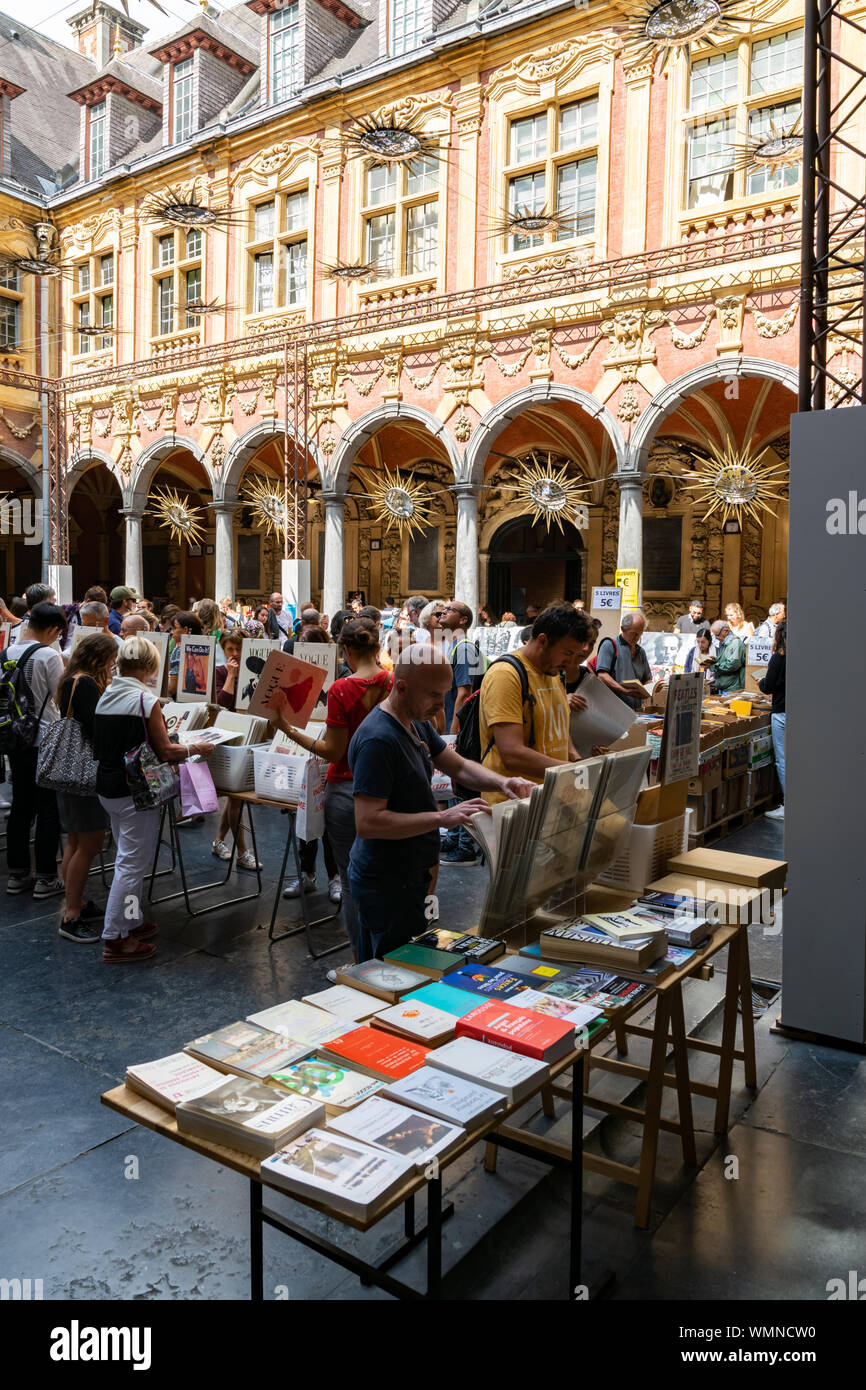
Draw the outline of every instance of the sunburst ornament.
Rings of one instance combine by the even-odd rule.
[[[786,128],[771,119],[768,129],[757,135],[747,135],[742,143],[733,148],[733,169],[750,171],[763,170],[772,173],[781,168],[802,165],[804,151],[804,140],[800,128],[800,117]]]
[[[621,6],[629,20],[625,43],[627,49],[638,62],[662,51],[664,68],[671,56],[681,51],[689,51],[692,44],[702,41],[712,44],[723,42],[740,32],[738,26],[748,23],[743,0],[656,0],[621,0]]]
[[[289,527],[284,494],[276,483],[261,477],[255,477],[248,480],[242,497],[251,507],[258,525],[268,532],[277,535],[285,535]]]
[[[405,530],[410,538],[417,532],[422,533],[429,524],[429,506],[421,486],[410,476],[402,475],[398,468],[393,473],[385,467],[384,478],[368,492],[368,501],[376,522],[384,523],[386,531],[395,527],[401,535]]]
[[[141,214],[145,221],[156,223],[164,223],[190,230],[226,229],[229,225],[240,219],[228,208],[216,208],[202,203],[195,190],[188,193],[178,188],[168,188],[162,192],[149,195],[142,204]]]
[[[227,306],[215,299],[207,303],[200,298],[186,301],[181,312],[197,317],[214,316],[224,314],[227,310]]]
[[[571,475],[567,462],[557,465],[552,454],[548,453],[546,460],[533,453],[523,460],[511,486],[526,510],[532,514],[533,523],[544,520],[548,532],[553,523],[562,531],[564,521],[583,528],[587,523],[586,509],[582,499],[589,485]]]
[[[36,243],[36,251],[34,255],[10,253],[0,253],[0,268],[7,274],[19,274],[37,277],[53,278],[70,276],[72,272],[71,265],[61,260],[58,252],[56,227],[48,222],[38,222],[29,228]]]
[[[372,263],[353,263],[339,261],[335,263],[322,266],[325,279],[338,282],[347,282],[368,280],[380,273],[379,267]]]
[[[429,159],[441,157],[439,139],[416,129],[409,123],[387,122],[365,113],[356,119],[351,127],[342,134],[348,156],[366,159],[373,166],[418,165]]]
[[[538,236],[550,233],[556,234],[573,231],[574,216],[565,209],[543,207],[537,210],[525,205],[516,207],[506,212],[501,219],[492,224],[492,236],[511,235],[522,237]]]
[[[696,506],[707,506],[701,520],[706,520],[720,508],[722,521],[745,514],[752,516],[759,525],[763,524],[762,512],[774,513],[773,503],[779,501],[782,487],[787,480],[788,470],[785,463],[765,463],[766,448],[756,453],[749,447],[739,450],[728,440],[721,449],[714,445],[708,445],[709,458],[703,459],[695,457],[696,468],[683,484],[684,490],[695,492]]]
[[[194,508],[174,489],[166,488],[154,492],[148,500],[153,514],[158,518],[161,526],[170,529],[172,539],[179,543],[185,541],[191,544],[197,544],[203,536],[203,529],[197,517],[200,508]]]

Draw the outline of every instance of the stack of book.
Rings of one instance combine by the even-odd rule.
[[[463,957],[468,963],[487,963],[501,956],[505,950],[504,942],[491,938],[482,937],[472,933],[463,933],[435,927],[415,939],[416,944]]]
[[[380,1096],[375,1096],[356,1107],[350,1112],[332,1120],[327,1128],[414,1163],[417,1171],[423,1172],[434,1157],[446,1156],[466,1135],[462,1127],[438,1120],[428,1114]]]
[[[416,971],[374,959],[362,963],[338,967],[336,971],[336,983],[369,993],[392,1004],[397,1003],[402,996],[424,984],[426,978]]]
[[[404,1077],[425,1064],[429,1049],[376,1028],[364,1025],[332,1039],[317,1051],[322,1058],[338,1066],[348,1066],[375,1079],[394,1080]]]
[[[178,1132],[230,1147],[260,1158],[265,1158],[314,1126],[325,1123],[324,1105],[296,1094],[281,1094],[274,1088],[251,1080],[233,1079],[202,1095],[179,1104],[176,1111]]]
[[[425,946],[415,941],[411,941],[385,954],[385,964],[409,970],[430,980],[438,980],[461,967],[467,959],[462,955]]]
[[[321,1203],[328,1208],[362,1220],[371,1218],[402,1185],[415,1176],[415,1161],[325,1129],[313,1128],[293,1143],[261,1163],[262,1178],[286,1191]]]
[[[308,1053],[311,1049],[277,1033],[251,1023],[237,1022],[214,1031],[187,1044],[185,1051],[193,1057],[223,1072],[254,1079],[264,1079],[274,1071]]]
[[[504,1002],[487,1002],[457,1021],[456,1037],[467,1037],[547,1063],[555,1063],[574,1049],[575,1027],[559,1019],[549,1018]]]
[[[220,709],[214,721],[213,728],[236,734],[240,745],[260,744],[269,737],[271,727],[267,720],[260,716],[252,716],[242,712]]]
[[[223,1084],[225,1077],[224,1073],[181,1052],[147,1063],[129,1065],[126,1070],[126,1084],[142,1096],[174,1111],[181,1102],[193,1099]]]
[[[162,706],[162,711],[169,735],[176,734],[180,738],[180,734],[206,727],[209,719],[209,705],[205,702],[178,703],[167,700]]]

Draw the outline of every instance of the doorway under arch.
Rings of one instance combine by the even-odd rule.
[[[573,524],[565,522],[561,531],[554,525],[549,531],[543,521],[533,522],[527,514],[505,521],[495,533],[489,545],[487,604],[498,615],[511,610],[519,620],[524,616],[527,604],[535,604],[541,609],[554,602],[570,601],[583,596],[584,546],[580,531]]]
[[[74,596],[79,600],[90,587],[98,585],[109,591],[114,586],[123,583],[124,565],[124,523],[121,515],[122,495],[117,479],[104,463],[96,463],[85,471],[76,482],[69,496],[70,536],[70,556]]]

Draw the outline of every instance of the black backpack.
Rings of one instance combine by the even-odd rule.
[[[494,738],[490,739],[482,753],[480,735],[480,687],[465,701],[457,715],[459,729],[455,743],[455,750],[463,757],[470,761],[483,763],[493,746]],[[520,679],[522,705],[529,705],[531,714],[536,702],[529,689],[528,677],[523,663],[513,655],[505,655],[490,664],[488,671],[496,664],[504,661],[517,671]],[[530,719],[528,747],[533,747],[535,743],[534,721]],[[454,790],[464,796],[476,796],[475,792],[456,785]]]
[[[38,715],[35,710],[33,693],[24,670],[31,656],[40,646],[39,642],[29,645],[17,660],[3,660],[0,666],[0,754],[7,755],[19,753],[33,747],[37,738],[41,716],[51,694],[47,695]]]

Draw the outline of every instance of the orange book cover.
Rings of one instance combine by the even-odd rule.
[[[373,1071],[390,1080],[402,1079],[424,1065],[429,1049],[415,1043],[398,1039],[387,1033],[363,1025],[329,1041],[325,1050],[330,1055],[336,1055],[351,1064]]]

